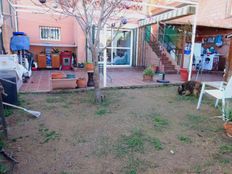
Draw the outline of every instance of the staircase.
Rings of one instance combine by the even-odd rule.
[[[168,74],[176,74],[177,72],[176,66],[174,64],[171,59],[171,57],[168,52],[167,52],[165,47],[163,47],[156,37],[151,33],[147,32],[145,32],[145,39],[148,44],[149,44],[152,49],[160,59],[160,64],[162,71],[163,71]]]

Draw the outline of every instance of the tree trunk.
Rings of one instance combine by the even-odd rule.
[[[229,54],[227,58],[226,68],[225,79],[224,80],[228,81],[229,79],[232,75],[232,38],[230,41]]]
[[[103,102],[104,98],[104,94],[103,96],[101,89],[100,88],[100,81],[98,61],[98,55],[95,47],[92,54],[93,58],[94,66],[94,79],[95,95],[95,99],[96,103],[100,103]]]

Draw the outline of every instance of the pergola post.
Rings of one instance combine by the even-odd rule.
[[[189,66],[188,81],[192,80],[191,79],[192,73],[192,68],[194,53],[195,40],[196,34],[197,21],[198,11],[198,4],[196,4],[195,7],[196,7],[196,11],[193,19],[194,19],[192,27],[192,37],[191,41],[192,41],[191,46],[191,50],[190,59]]]
[[[106,87],[107,85],[107,49],[105,48],[103,52],[103,60],[104,58],[103,65],[103,87]],[[107,44],[106,36],[107,32],[107,28],[105,25],[104,30],[104,37],[105,35],[104,40],[104,45],[106,48]]]

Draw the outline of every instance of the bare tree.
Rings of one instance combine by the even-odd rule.
[[[92,55],[92,59],[95,66],[94,72],[95,92],[96,102],[102,102],[104,97],[100,89],[100,80],[98,66],[98,60],[99,54],[104,50],[100,46],[100,33],[109,21],[117,21],[121,18],[123,14],[123,10],[128,9],[127,5],[128,1],[124,0],[51,0],[46,2],[46,0],[30,0],[38,6],[43,6],[47,10],[51,10],[56,13],[61,14],[68,16],[73,16],[76,20],[85,34],[87,39],[87,43],[86,44]],[[119,28],[126,21],[120,20],[116,27]],[[95,25],[96,31],[93,37],[92,27]]]

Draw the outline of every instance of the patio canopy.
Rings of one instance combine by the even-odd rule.
[[[164,21],[169,21],[174,19],[181,18],[186,16],[193,15],[192,28],[192,46],[191,50],[194,50],[194,46],[196,30],[197,21],[198,5],[198,0],[122,0],[121,3],[127,6],[126,10],[130,10],[130,13],[125,13],[125,17],[129,19],[128,21],[136,21],[138,28],[141,27]],[[13,2],[12,0],[8,0],[12,7],[18,12],[40,13],[47,14],[59,14],[59,9],[56,9],[55,12],[45,7],[32,5],[34,3],[29,3],[22,0],[17,0]],[[193,59],[193,51],[191,51],[191,54],[189,66],[189,75],[188,79],[191,80],[191,76]],[[106,71],[106,53],[103,54],[105,55],[104,62],[104,86],[106,86],[106,76],[107,78]],[[51,0],[48,2],[58,2],[55,0]]]

